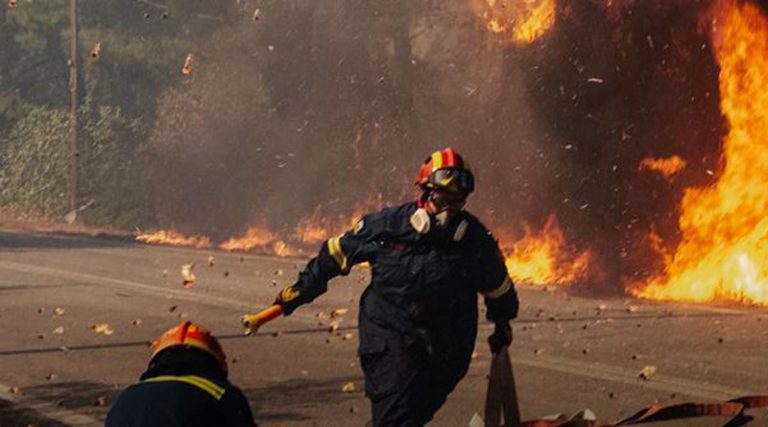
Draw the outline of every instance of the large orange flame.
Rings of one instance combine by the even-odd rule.
[[[519,45],[529,44],[544,35],[554,26],[556,18],[556,0],[485,0],[479,9],[489,31],[499,34],[508,34],[512,43]]]
[[[634,290],[635,295],[647,298],[701,302],[722,300],[764,305],[768,303],[768,191],[765,186],[768,181],[768,84],[768,19],[756,5],[735,0],[722,0],[715,3],[712,35],[715,55],[720,67],[719,81],[722,111],[729,125],[729,131],[723,142],[722,169],[717,182],[708,188],[687,188],[682,201],[679,224],[683,240],[666,263],[665,274]]]
[[[525,236],[510,245],[501,244],[503,250],[506,255],[506,264],[510,277],[518,282],[540,285],[569,285],[584,280],[587,276],[591,255],[589,251],[579,252],[568,247],[563,233],[555,216],[550,214],[541,232],[535,232],[528,224],[524,225]]]
[[[141,242],[153,244],[158,244],[180,246],[188,246],[198,248],[207,248],[211,246],[211,242],[210,238],[203,236],[186,236],[173,230],[158,230],[137,235],[135,239]]]

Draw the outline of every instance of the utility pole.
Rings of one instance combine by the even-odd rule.
[[[78,195],[79,166],[78,133],[78,105],[79,101],[78,86],[78,38],[77,15],[77,0],[70,0],[70,16],[71,32],[70,55],[70,90],[71,94],[70,105],[70,139],[69,143],[70,153],[69,176],[69,207],[71,213],[77,211]]]

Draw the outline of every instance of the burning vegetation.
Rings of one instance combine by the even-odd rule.
[[[137,241],[300,256],[312,255],[323,240],[348,230],[363,213],[413,198],[410,178],[425,155],[439,147],[454,146],[471,161],[479,184],[467,207],[498,233],[511,276],[519,282],[613,291],[645,298],[766,304],[768,273],[764,267],[768,194],[761,185],[768,170],[761,139],[768,126],[762,119],[767,31],[764,6],[757,1],[511,0],[462,0],[382,3],[274,1],[245,1],[165,8],[161,19],[145,4],[112,3],[129,26],[150,24],[146,42],[88,27],[84,33],[91,57],[83,72],[89,103],[83,127],[83,193],[97,201],[81,217],[102,214],[102,224],[125,214],[132,226],[163,231],[137,235]],[[66,132],[66,117],[50,109],[14,109],[14,101],[36,103],[69,83],[49,72],[43,84],[24,74],[21,65],[36,61],[34,52],[59,46],[60,27],[46,37],[31,37],[37,27],[29,20],[44,13],[35,3],[10,3],[2,12],[11,21],[8,54],[20,57],[0,64],[0,72],[22,90],[0,92],[0,124],[13,124],[0,129],[2,156],[0,203],[26,206],[61,204],[63,176],[39,184],[40,192],[28,191],[28,176],[51,171],[29,170],[43,158],[65,159],[54,152],[22,156],[31,145],[47,151],[61,148],[42,137]],[[107,6],[84,9],[94,23]],[[123,69],[142,70],[131,75],[116,75]],[[38,145],[19,142],[40,136]]]

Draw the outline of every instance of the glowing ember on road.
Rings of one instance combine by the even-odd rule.
[[[207,248],[211,246],[211,242],[210,238],[203,236],[186,236],[173,230],[160,230],[137,235],[135,240],[140,242],[152,244],[158,244],[178,246],[186,246],[198,248]]]
[[[723,0],[715,3],[712,35],[715,55],[720,67],[720,85],[721,109],[729,125],[729,131],[723,142],[722,167],[718,181],[708,188],[687,188],[682,201],[679,223],[682,241],[666,263],[664,275],[634,289],[633,293],[646,298],[700,302],[729,301],[763,305],[768,304],[768,192],[766,188],[768,177],[768,57],[768,19],[756,5],[735,0]]]
[[[264,249],[269,247],[277,238],[277,236],[265,227],[255,226],[251,226],[243,236],[230,238],[218,246],[219,248],[224,250],[231,251],[235,250],[244,251],[255,249]]]

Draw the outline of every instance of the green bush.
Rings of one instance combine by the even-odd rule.
[[[140,168],[134,166],[137,162],[137,142],[142,134],[138,121],[125,118],[119,108],[105,107],[94,109],[87,106],[81,111],[79,139],[80,153],[79,169],[80,175],[79,206],[93,200],[93,204],[78,216],[85,222],[94,225],[124,225],[140,217],[144,194],[141,190],[143,180]],[[69,118],[66,112],[48,107],[31,107],[23,118],[16,123],[0,146],[0,205],[47,215],[63,215],[68,209],[69,145]]]
[[[26,211],[33,211],[48,215],[63,214],[67,207],[68,145],[69,119],[65,112],[44,107],[32,107],[24,117],[15,124],[2,145],[3,149],[0,158],[0,201],[2,205]]]

